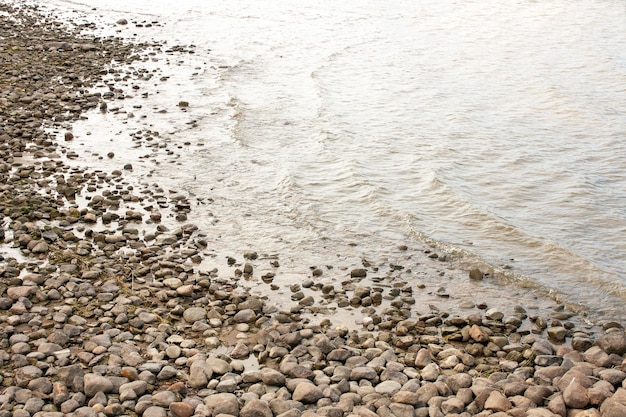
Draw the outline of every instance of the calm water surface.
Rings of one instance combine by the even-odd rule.
[[[178,62],[172,57],[169,88],[152,95],[136,114],[148,113],[147,123],[173,143],[198,144],[175,152],[170,163],[151,168],[153,176],[198,197],[214,199],[210,207],[200,208],[209,227],[235,250],[252,246],[285,255],[327,257],[355,242],[363,253],[385,253],[400,244],[416,246],[424,243],[451,254],[460,267],[488,264],[496,273],[560,295],[566,300],[587,305],[594,314],[626,319],[626,133],[626,7],[623,1],[434,1],[333,1],[275,0],[191,1],[52,1],[57,10],[77,10],[103,20],[111,32],[137,40],[167,40],[169,45],[195,45],[195,54]],[[189,111],[156,115],[158,106],[174,108],[179,99],[191,102]],[[137,22],[159,22],[151,27],[115,26],[120,17]],[[210,215],[219,211],[219,223]]]

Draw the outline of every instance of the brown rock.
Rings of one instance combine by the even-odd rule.
[[[183,402],[172,402],[169,406],[170,411],[174,417],[191,417],[194,413],[194,407],[187,403]]]
[[[296,387],[293,393],[292,398],[293,400],[308,404],[316,403],[323,395],[322,390],[318,387],[311,383],[307,382],[300,382]]]
[[[242,409],[240,410],[239,417],[273,417],[273,414],[268,404],[264,401],[256,399],[252,399],[246,403]]]
[[[575,380],[573,380],[566,388],[563,393],[563,399],[568,408],[572,408],[581,409],[587,406],[589,402],[589,398],[587,393],[587,389]]]
[[[14,287],[7,287],[7,296],[13,300],[17,300],[23,297],[27,297],[26,298],[35,293],[37,288],[33,286],[18,286]]]
[[[354,278],[363,278],[367,276],[367,272],[366,270],[361,268],[356,268],[358,269],[353,269],[351,272],[351,277]]]
[[[531,386],[526,389],[524,396],[529,399],[534,403],[539,406],[543,405],[545,400],[553,394],[553,389],[546,386],[539,385],[537,386]]]
[[[475,268],[469,271],[469,276],[470,280],[482,280],[484,276],[483,272],[479,269],[477,268]]]
[[[508,411],[512,408],[512,404],[503,394],[498,391],[492,391],[486,401],[484,408],[488,410],[504,412]]]
[[[552,412],[562,417],[566,417],[567,413],[567,408],[562,395],[555,395],[548,403],[547,408]]]
[[[417,393],[409,391],[400,391],[393,395],[392,400],[394,402],[404,404],[408,404],[417,407],[421,407],[426,406],[424,402],[420,400],[420,396]]]
[[[274,386],[281,386],[285,385],[286,381],[286,377],[280,372],[270,368],[264,368],[261,372],[261,378],[263,382],[267,385]]]
[[[602,404],[600,408],[600,412],[602,417],[622,417],[626,416],[626,406],[613,398],[609,398]]]
[[[485,343],[489,342],[489,335],[479,326],[475,324],[471,326],[469,333],[470,337],[475,341],[479,343]]]
[[[604,351],[609,354],[616,353],[614,354],[623,355],[626,351],[626,334],[621,331],[619,332],[608,333],[601,337],[596,341],[596,345]]]
[[[584,357],[585,361],[589,362],[595,365],[602,367],[609,367],[612,361],[607,353],[598,346],[593,346],[584,352]]]

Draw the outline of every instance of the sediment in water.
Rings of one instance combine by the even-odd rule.
[[[391,280],[399,265],[387,265],[387,278],[376,278],[381,268],[366,261],[346,272],[343,282],[322,281],[329,268],[310,268],[305,281],[289,284],[291,306],[282,309],[244,287],[246,282],[279,283],[280,258],[267,258],[248,250],[225,257],[225,270],[199,271],[207,244],[206,233],[187,221],[192,206],[186,198],[155,185],[145,187],[128,181],[129,165],[110,172],[69,167],[64,161],[63,145],[42,126],[66,129],[62,140],[73,141],[69,123],[95,108],[108,111],[107,99],[124,95],[111,84],[112,97],[89,92],[115,61],[125,64],[140,58],[143,45],[127,45],[115,39],[86,39],[31,9],[2,5],[0,19],[3,36],[0,52],[2,64],[0,106],[1,124],[0,208],[4,217],[2,239],[16,254],[2,259],[0,271],[0,416],[112,416],[123,415],[164,416],[218,415],[251,416],[564,416],[626,416],[626,337],[621,323],[604,323],[603,328],[589,327],[561,305],[534,315],[519,305],[507,312],[495,302],[466,306],[466,314],[433,307],[417,316],[412,308],[419,296],[420,284]],[[358,326],[337,325],[334,319],[345,310],[357,315]],[[447,298],[444,289],[433,296]],[[425,260],[437,258],[432,254],[423,254]]]

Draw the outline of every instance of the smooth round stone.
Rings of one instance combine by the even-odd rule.
[[[29,344],[24,342],[18,342],[11,346],[11,351],[16,354],[25,354],[30,353],[31,349]]]
[[[245,332],[249,331],[250,327],[247,323],[240,323],[235,326],[235,329],[240,332]]]
[[[171,359],[175,359],[181,356],[182,350],[179,346],[175,345],[169,345],[165,351],[166,355]]]
[[[183,312],[183,317],[188,323],[192,323],[205,319],[207,314],[205,309],[201,307],[190,307]]]
[[[390,396],[401,390],[402,386],[399,382],[391,380],[387,380],[376,385],[375,390],[378,394]]]

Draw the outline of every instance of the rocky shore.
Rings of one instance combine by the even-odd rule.
[[[288,285],[292,306],[283,309],[241,285],[241,281],[271,284],[281,273],[279,259],[268,259],[251,250],[225,257],[225,270],[199,270],[207,244],[206,233],[188,221],[192,206],[186,197],[156,185],[142,186],[129,180],[132,163],[109,172],[71,167],[66,160],[80,158],[62,145],[73,140],[70,124],[90,111],[111,111],[110,101],[123,99],[124,91],[111,82],[108,93],[94,93],[92,88],[111,74],[116,79],[151,76],[140,71],[124,73],[123,66],[146,59],[147,50],[159,45],[129,45],[113,38],[89,38],[79,35],[87,26],[68,27],[32,8],[0,4],[0,162],[3,257],[0,262],[0,417],[115,416],[175,417],[204,416],[276,417],[351,416],[437,417],[441,416],[626,417],[626,337],[622,323],[610,322],[590,327],[561,304],[535,315],[518,305],[509,311],[485,304],[469,305],[466,315],[434,308],[420,316],[412,313],[419,289],[416,283],[367,281],[378,267],[365,263],[348,271],[348,279],[336,283],[320,280],[324,270],[311,267],[306,280]],[[337,325],[332,314],[321,315],[320,300],[332,301],[336,312],[349,311],[359,313],[358,326]],[[467,279],[482,280],[482,271],[473,270]],[[149,143],[155,134],[147,132],[141,139]]]

